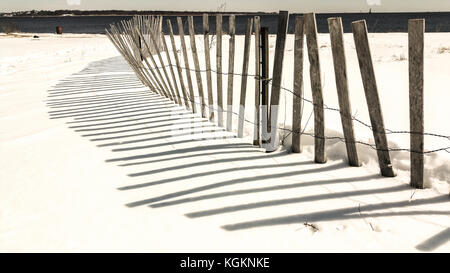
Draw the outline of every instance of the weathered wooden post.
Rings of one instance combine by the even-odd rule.
[[[205,58],[206,72],[207,83],[208,95],[208,100],[209,116],[209,120],[214,123],[214,106],[212,84],[211,65],[210,54],[209,33],[209,21],[208,14],[204,13],[206,14],[203,14],[203,23],[204,45]]]
[[[167,19],[167,23],[169,31],[169,33],[171,41],[172,49],[173,53],[176,63],[177,70],[181,88],[185,105],[185,107],[189,110],[191,109],[190,105],[189,100],[183,78],[182,67],[181,69],[180,61],[178,57],[177,50],[174,38],[172,26],[170,19]]]
[[[260,42],[261,40],[261,144],[267,144],[270,137],[270,124],[268,120],[268,116],[269,112],[268,110],[269,104],[269,51],[268,28],[263,26],[261,29]]]
[[[184,59],[185,71],[186,76],[188,84],[190,98],[189,98],[191,105],[191,106],[193,113],[197,113],[196,107],[195,104],[195,98],[192,81],[189,63],[188,55],[186,47],[186,42],[185,44],[183,25],[182,19],[181,17],[177,17],[178,28],[181,45]]]
[[[161,37],[163,48],[166,53],[166,56],[168,61],[169,67],[171,74],[174,86],[175,87],[177,100],[175,101],[180,105],[182,105],[182,103],[180,91],[177,84],[177,81],[172,63],[169,53],[169,51],[164,34],[161,30],[160,37],[161,35]]]
[[[261,49],[260,42],[260,34],[261,30],[260,19],[259,15],[254,17],[255,49],[255,105],[254,128],[253,141],[253,145],[257,146],[261,146],[260,131],[260,117],[261,105],[260,107],[261,101],[261,72],[260,74],[261,66],[261,60],[260,53]]]
[[[340,111],[341,119],[345,141],[349,165],[352,166],[361,166],[356,147],[353,125],[351,106],[349,96],[346,61],[344,43],[342,21],[340,17],[336,18],[329,18],[328,21],[333,58],[335,74],[335,80],[337,89]]]
[[[390,158],[388,145],[386,137],[384,124],[380,102],[378,94],[377,86],[368,39],[367,28],[365,20],[360,20],[352,23],[353,34],[363,83],[367,103],[377,152],[381,172],[382,176],[393,177],[396,175],[393,169]]]
[[[411,162],[410,166],[411,180],[411,186],[417,188],[424,189],[424,43],[425,21],[424,19],[412,19],[408,21],[409,64],[409,93],[410,115],[410,147],[411,151],[410,154]]]
[[[280,11],[278,18],[278,25],[276,42],[275,51],[273,71],[272,78],[272,86],[270,106],[269,121],[271,123],[270,134],[270,141],[266,147],[266,152],[271,152],[275,151],[278,147],[278,134],[277,127],[278,123],[279,105],[281,85],[282,74],[284,54],[285,44],[287,32],[287,28],[289,12],[287,11]]]
[[[250,48],[251,36],[253,22],[253,18],[248,18],[246,27],[244,47],[244,55],[243,66],[241,76],[241,86],[240,101],[238,125],[238,137],[242,138],[244,134],[245,110],[246,91],[247,87],[249,59]]]
[[[310,77],[312,94],[314,106],[314,129],[315,151],[315,163],[326,163],[327,159],[325,151],[325,133],[324,110],[321,75],[319,52],[317,36],[317,27],[315,15],[314,13],[304,14],[305,32],[306,36],[309,61],[310,65]]]
[[[303,66],[304,32],[304,16],[296,16],[295,21],[295,31],[294,54],[294,74],[293,81],[294,79],[293,94],[293,102],[292,145],[292,152],[297,153],[301,153],[301,131],[302,109],[303,87]]]
[[[222,69],[222,16],[223,15],[220,14],[216,15],[216,59],[217,81],[217,94],[218,114],[218,125],[219,127],[223,127],[223,92]]]
[[[229,33],[230,37],[229,42],[229,57],[228,72],[228,76],[227,105],[227,122],[226,127],[227,131],[232,131],[233,111],[233,86],[234,76],[233,78],[234,70],[234,65],[235,43],[235,16],[230,14],[229,19]]]
[[[195,71],[197,83],[201,106],[201,113],[202,117],[206,118],[206,107],[203,89],[203,85],[202,80],[200,68],[198,55],[196,46],[195,37],[195,33],[193,20],[193,16],[188,16],[189,33],[190,39],[191,49],[193,57]]]

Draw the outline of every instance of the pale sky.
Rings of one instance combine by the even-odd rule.
[[[216,11],[222,6],[224,11],[270,11],[287,10],[292,13],[315,12],[319,13],[334,12],[354,12],[367,11],[371,8],[373,12],[401,12],[416,11],[420,12],[429,11],[450,11],[450,0],[124,0],[13,0],[0,0],[0,12],[5,12],[29,10],[53,10],[57,9],[104,10],[110,9],[133,10],[165,10],[182,11],[186,10],[193,11]]]

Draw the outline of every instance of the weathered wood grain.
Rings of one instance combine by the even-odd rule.
[[[352,116],[351,105],[349,96],[346,61],[344,43],[344,39],[342,21],[340,17],[335,18],[329,18],[328,21],[332,51],[336,85],[337,89],[340,111],[341,120],[344,134],[348,160],[349,166],[361,166],[358,155],[355,140]]]
[[[253,22],[253,18],[248,18],[246,26],[244,45],[243,64],[241,75],[241,84],[240,99],[240,103],[238,119],[238,137],[242,138],[244,134],[245,114],[246,93],[247,89],[248,73],[250,47],[251,39],[251,35]]]
[[[357,53],[360,70],[370,117],[373,134],[376,146],[381,173],[383,176],[392,177],[396,175],[393,169],[389,153],[389,149],[387,141],[381,107],[372,60],[369,44],[366,24],[365,20],[352,22],[352,27],[355,45]]]
[[[410,135],[410,158],[411,162],[410,167],[411,179],[410,183],[412,187],[424,189],[424,104],[424,43],[425,21],[424,19],[411,19],[408,23],[409,62],[409,93],[410,115],[410,131],[412,132]]]
[[[322,86],[320,62],[317,34],[317,27],[315,15],[314,13],[304,14],[305,30],[310,68],[310,74],[311,88],[314,106],[314,120],[315,162],[318,163],[326,163],[327,159],[325,151],[325,132],[324,107],[322,90]]]
[[[297,153],[301,153],[301,131],[302,109],[303,87],[303,61],[304,39],[304,16],[295,16],[295,30],[294,53],[294,74],[293,81],[294,79],[293,94],[293,102],[292,143],[292,152]]]

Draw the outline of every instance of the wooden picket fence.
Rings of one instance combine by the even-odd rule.
[[[275,151],[279,144],[277,130],[280,93],[287,88],[281,86],[283,70],[283,63],[289,15],[287,11],[279,11],[272,79],[269,79],[268,28],[262,26],[260,17],[249,18],[246,23],[243,53],[243,66],[239,73],[234,72],[235,50],[235,16],[230,14],[228,33],[229,37],[228,70],[225,74],[222,68],[222,57],[223,15],[217,14],[215,35],[216,47],[216,68],[211,67],[209,15],[203,14],[203,28],[204,56],[200,56],[197,50],[193,16],[187,16],[189,38],[194,68],[191,68],[185,37],[182,17],[177,17],[177,24],[183,58],[183,66],[177,52],[172,23],[168,18],[166,22],[171,43],[170,51],[161,27],[162,18],[137,17],[132,20],[113,25],[107,35],[135,72],[138,78],[154,92],[213,122],[229,131],[233,131],[233,103],[239,99],[239,108],[237,130],[238,137],[244,137],[247,86],[248,78],[255,79],[255,118],[252,123],[254,138],[253,144],[264,147],[267,152]],[[314,115],[315,163],[326,163],[324,107],[316,18],[314,12],[295,17],[295,26],[293,102],[292,151],[296,153],[302,152],[300,138],[302,134],[301,121],[303,94],[303,57],[305,37],[308,57]],[[425,24],[424,19],[411,19],[409,23],[409,71],[411,160],[411,186],[423,189],[424,151],[424,38]],[[381,175],[391,177],[396,175],[392,166],[370,49],[366,22],[363,20],[352,22],[352,30],[375,144]],[[342,18],[329,18],[328,21],[339,106],[349,166],[360,166],[353,126],[353,120],[349,96]],[[255,40],[255,75],[248,75],[250,48],[252,35]],[[241,75],[240,97],[233,98],[234,82],[233,75]],[[226,96],[226,105],[224,105],[224,96],[223,75],[227,75]],[[199,58],[205,57],[205,68],[200,67]],[[213,90],[213,71],[216,76],[216,90]],[[206,73],[206,86],[203,86],[202,72]],[[191,72],[195,72],[196,88],[194,86]],[[167,63],[161,56],[165,51]],[[199,102],[195,102],[197,93]],[[174,65],[170,59],[176,60]]]

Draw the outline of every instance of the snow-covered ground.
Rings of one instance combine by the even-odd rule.
[[[228,251],[232,252],[391,251],[450,251],[449,162],[447,153],[429,156],[427,160],[427,181],[431,187],[424,190],[414,190],[408,186],[408,153],[393,153],[394,167],[400,172],[396,178],[379,177],[374,150],[358,147],[364,166],[360,168],[348,167],[345,162],[345,149],[342,143],[329,143],[327,149],[329,160],[327,164],[313,164],[312,159],[312,140],[305,136],[303,154],[290,154],[283,150],[269,154],[250,145],[252,126],[246,125],[247,138],[239,139],[202,119],[149,92],[137,79],[106,37],[99,35],[41,35],[41,39],[0,37],[0,110],[0,251],[132,251],[177,252]],[[370,39],[386,126],[394,130],[408,130],[407,60],[407,34],[371,34]],[[450,113],[446,103],[450,55],[445,49],[450,43],[450,34],[426,34],[426,131],[449,135],[450,129],[445,119]],[[345,34],[352,106],[357,118],[369,121],[351,35]],[[320,35],[325,104],[331,107],[338,106],[328,35]],[[289,35],[286,50],[283,86],[292,87],[293,37]],[[339,117],[334,113],[327,114],[326,120],[330,135],[341,132]],[[289,93],[282,93],[282,103],[287,108],[281,119],[289,127],[291,117]],[[243,37],[237,36],[236,70],[239,74],[242,66]],[[392,145],[409,148],[408,136],[388,135]],[[368,140],[372,133],[355,124],[357,139]],[[426,148],[441,147],[448,143],[427,138]],[[247,105],[253,102],[253,81],[249,78]],[[305,97],[311,98],[307,68],[305,74]],[[235,98],[239,97],[241,77],[235,77]],[[224,71],[227,71],[227,40],[224,36]],[[251,57],[249,74],[255,71]],[[247,120],[252,120],[252,111],[248,110]],[[202,37],[198,36],[197,46],[202,45]],[[305,104],[305,117],[311,109]]]

